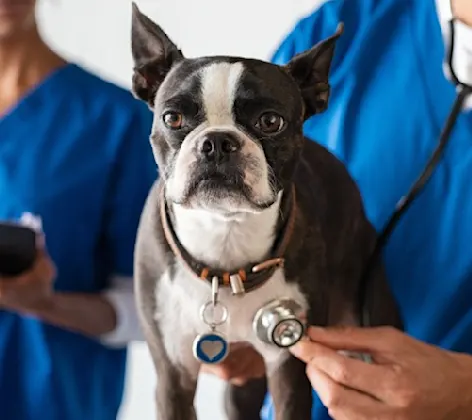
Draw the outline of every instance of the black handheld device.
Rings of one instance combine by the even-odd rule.
[[[37,249],[36,245],[37,235],[34,229],[19,224],[6,222],[0,222],[0,277],[7,278],[12,278],[20,275],[32,268],[36,257]]]

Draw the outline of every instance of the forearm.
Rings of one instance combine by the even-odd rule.
[[[141,330],[134,297],[133,281],[132,277],[124,277],[116,276],[111,279],[109,288],[100,293],[89,294],[81,293],[55,293],[42,305],[29,312],[43,321],[50,324],[95,338],[108,347],[123,347],[132,341],[144,341],[143,335]]]
[[[99,294],[65,293],[54,293],[41,307],[33,310],[31,314],[46,323],[89,336],[98,338],[105,334],[112,332],[116,328],[117,322],[116,311],[110,302],[103,296]]]

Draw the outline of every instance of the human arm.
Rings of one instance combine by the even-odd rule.
[[[0,279],[0,307],[25,315],[38,317],[45,322],[91,336],[99,336],[113,330],[116,325],[116,315],[113,307],[108,300],[101,296],[92,294],[58,293],[53,292],[52,286],[56,271],[52,261],[44,248],[40,248],[37,253],[37,257],[33,267],[30,271],[15,278],[6,278]]]
[[[146,108],[134,106],[130,99],[126,112],[116,116],[117,124],[110,132],[110,151],[114,165],[108,176],[108,183],[101,210],[101,226],[96,239],[100,247],[100,265],[104,278],[97,279],[97,291],[93,293],[58,292],[53,289],[54,272],[45,268],[53,265],[45,249],[38,252],[38,260],[34,269],[19,278],[0,281],[0,306],[15,312],[36,317],[45,322],[93,337],[110,346],[125,346],[129,341],[142,339],[136,315],[132,285],[134,241],[140,214],[150,186],[158,174],[148,139],[152,121],[152,115]],[[101,290],[104,284],[106,290]]]
[[[105,247],[108,255],[109,287],[101,294],[114,308],[117,322],[113,331],[100,335],[99,339],[105,344],[111,346],[123,346],[132,341],[143,341],[144,337],[141,330],[135,303],[133,282],[134,248],[139,222],[144,205],[151,187],[159,175],[149,140],[151,130],[153,115],[144,103],[136,102],[137,111],[124,136],[125,140],[116,159],[117,164],[112,178],[104,214],[104,227]]]
[[[420,418],[431,420],[453,419],[458,420],[467,420],[472,418],[472,389],[469,384],[472,373],[472,356],[444,350],[416,340],[390,327],[368,328],[310,328],[308,333],[309,339],[299,343],[290,349],[294,355],[307,363],[307,374],[315,390],[333,418],[337,420],[352,419],[369,419],[374,416],[380,420],[416,420]],[[368,353],[373,357],[374,363],[370,364],[360,360],[347,357],[337,352],[343,350]]]

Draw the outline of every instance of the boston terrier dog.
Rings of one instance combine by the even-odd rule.
[[[307,420],[311,418],[312,395],[304,364],[289,353],[283,340],[267,339],[258,335],[256,318],[261,309],[271,302],[291,302],[296,314],[295,321],[318,326],[359,324],[357,303],[362,273],[376,244],[376,232],[366,217],[358,188],[341,162],[319,144],[304,137],[302,128],[304,121],[327,108],[330,90],[328,76],[336,42],[342,32],[342,23],[334,34],[282,66],[253,59],[221,56],[187,59],[160,27],[133,6],[132,31],[132,53],[134,61],[133,90],[135,96],[146,102],[155,115],[150,142],[161,176],[150,191],[141,219],[135,250],[136,294],[141,322],[157,374],[157,418],[164,420],[186,420],[197,419],[193,402],[201,364],[222,360],[232,343],[248,343],[260,353],[266,364],[266,378],[252,381],[242,386],[228,385],[226,406],[229,419],[258,419],[267,388],[272,395],[277,420]],[[380,264],[371,271],[364,297],[371,324],[401,327],[398,310]]]

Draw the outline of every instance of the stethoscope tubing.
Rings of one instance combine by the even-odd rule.
[[[456,98],[440,135],[438,144],[423,170],[406,195],[399,200],[393,213],[380,233],[374,249],[367,263],[359,284],[358,295],[358,306],[360,325],[364,327],[371,326],[370,314],[366,304],[366,296],[369,284],[368,283],[374,268],[381,263],[382,252],[385,246],[401,218],[421,193],[424,187],[430,179],[441,159],[445,148],[451,138],[452,133],[467,97],[472,94],[472,86],[461,82],[458,78],[453,66],[454,42],[455,38],[454,19],[449,22],[450,28],[450,44],[447,57],[448,66],[451,74],[451,78],[458,91]]]

